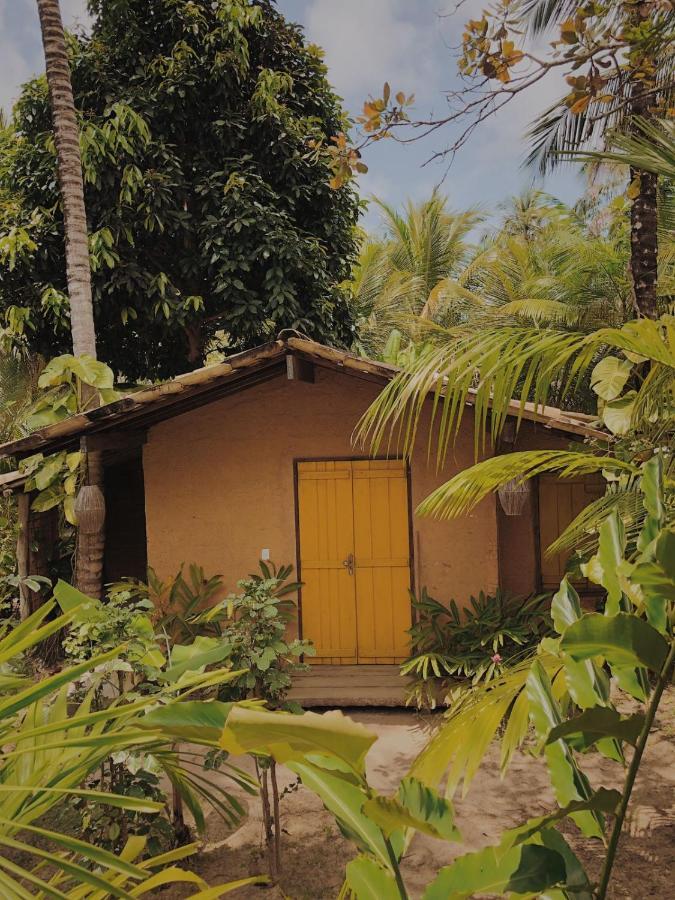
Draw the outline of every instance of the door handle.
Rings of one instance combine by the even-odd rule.
[[[350,576],[354,574],[354,556],[351,552],[343,562],[343,565],[347,570]]]

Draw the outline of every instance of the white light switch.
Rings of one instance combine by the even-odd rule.
[[[270,550],[267,548],[265,548],[261,550],[261,560],[265,561],[269,561],[270,559]]]

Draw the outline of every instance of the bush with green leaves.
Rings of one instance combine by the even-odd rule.
[[[234,691],[237,699],[252,697],[263,699],[274,705],[279,705],[290,687],[292,672],[307,669],[300,657],[315,655],[311,641],[288,637],[288,628],[296,615],[296,605],[289,597],[299,589],[299,583],[286,583],[292,571],[292,566],[277,566],[260,561],[261,575],[252,574],[238,582],[241,593],[230,595],[204,618],[213,621],[224,613],[227,617],[223,624],[223,638],[229,645],[229,658],[233,667],[244,672],[237,681],[228,685],[225,690],[230,700]]]
[[[416,612],[415,621],[409,632],[411,639],[411,657],[401,665],[401,674],[415,677],[409,692],[409,702],[433,707],[458,685],[469,679],[472,683],[487,682],[497,676],[507,667],[533,653],[540,640],[551,632],[551,619],[548,611],[550,595],[542,594],[521,598],[498,589],[493,596],[481,591],[477,597],[470,596],[468,606],[460,610],[454,599],[447,606],[437,601],[423,588],[419,599],[412,595],[413,608]]]
[[[187,575],[183,563],[176,575],[161,580],[152,567],[148,567],[146,582],[135,579],[124,579],[108,586],[110,597],[119,594],[133,602],[140,600],[149,602],[153,609],[153,620],[156,629],[164,635],[165,641],[171,644],[188,643],[197,636],[218,637],[223,633],[219,616],[212,617],[204,615],[212,608],[214,600],[221,591],[223,581],[220,575],[206,576],[203,568],[193,563],[188,566]]]
[[[146,796],[118,794],[89,787],[88,780],[111,755],[133,752],[152,754],[172,777],[190,785],[191,777],[176,761],[172,751],[173,736],[146,717],[160,709],[165,716],[173,709],[179,721],[193,704],[189,693],[206,689],[233,675],[229,670],[201,673],[195,657],[195,669],[164,670],[171,688],[159,698],[150,694],[127,703],[125,698],[113,699],[103,710],[93,710],[91,690],[78,702],[72,688],[85,676],[97,679],[97,670],[118,656],[119,647],[58,671],[40,681],[22,672],[22,655],[32,653],[40,642],[68,626],[77,616],[76,596],[69,591],[68,612],[50,619],[56,605],[52,599],[0,638],[0,868],[2,896],[27,898],[60,897],[69,900],[101,900],[132,896],[178,882],[183,883],[191,895],[210,889],[214,897],[226,892],[226,885],[208,885],[200,876],[175,864],[197,852],[196,843],[147,858],[149,834],[129,835],[118,853],[73,836],[68,829],[44,821],[68,799],[85,801],[98,810],[123,810],[128,817],[158,815],[163,804]],[[211,746],[218,743],[211,735],[195,734],[192,740]],[[243,883],[265,880],[244,878]]]
[[[181,688],[181,679],[194,672],[203,673],[206,668],[225,663],[228,674],[223,678],[223,669],[215,670],[213,683],[238,678],[238,674],[231,675],[227,659],[230,650],[223,640],[198,635],[183,645],[166,640],[166,633],[155,633],[152,602],[124,583],[115,585],[104,601],[89,599],[68,585],[60,583],[55,590],[55,596],[65,612],[72,612],[72,622],[64,640],[66,659],[80,665],[114,650],[115,656],[100,663],[79,686],[79,696],[87,696],[93,709],[104,711],[112,701],[127,704],[142,703],[150,696],[160,705]],[[98,791],[133,797],[145,797],[161,804],[161,814],[150,816],[143,811],[130,814],[122,808],[104,809],[85,798],[76,798],[72,806],[78,813],[83,833],[90,839],[116,852],[121,850],[130,836],[139,835],[145,838],[148,853],[166,850],[187,839],[189,832],[183,819],[183,803],[188,807],[200,832],[204,828],[203,802],[209,803],[230,827],[238,822],[242,811],[239,801],[225,790],[216,796],[204,779],[202,759],[193,755],[182,756],[175,746],[158,755],[144,750],[118,751],[102,761],[87,783]],[[240,770],[222,759],[221,765],[226,775],[247,791],[255,793],[254,783]],[[160,781],[161,774],[169,777],[173,795],[170,801]]]

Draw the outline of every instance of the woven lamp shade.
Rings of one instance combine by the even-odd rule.
[[[522,514],[526,509],[531,489],[530,481],[521,482],[514,479],[501,486],[498,490],[499,499],[504,513],[508,516],[517,516]]]
[[[79,491],[75,503],[75,511],[80,531],[84,533],[94,534],[102,528],[105,520],[105,500],[103,494],[97,485],[82,485]]]

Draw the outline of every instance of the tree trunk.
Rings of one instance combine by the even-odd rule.
[[[74,355],[87,354],[96,357],[96,348],[86,214],[84,198],[84,189],[78,127],[72,89],[65,37],[58,0],[37,0],[46,66],[46,74],[51,104],[57,160],[58,177],[63,206],[67,286],[70,303]]]
[[[631,185],[638,189],[632,201],[630,216],[631,259],[630,264],[635,303],[640,314],[654,319],[658,316],[657,291],[658,236],[657,231],[657,191],[658,179],[656,175],[630,168]],[[635,117],[647,118],[653,115],[651,107],[655,101],[651,92],[655,85],[655,75],[649,75],[632,83],[631,119],[634,123]],[[633,12],[633,24],[637,26],[650,14],[649,3],[637,2]],[[648,72],[652,69],[654,61],[647,58],[645,67]],[[635,125],[631,123],[630,128],[634,129]]]
[[[657,177],[651,173],[641,172],[630,168],[631,182],[639,184],[639,193],[632,202],[631,211],[631,270],[633,289],[638,310],[645,317],[658,318],[657,299],[657,261],[658,249],[657,226]]]
[[[77,119],[75,109],[65,37],[58,0],[37,0],[46,66],[46,74],[51,104],[57,159],[57,169],[63,208],[67,286],[69,298],[73,351],[75,355],[87,354],[96,359],[96,346],[84,188]],[[78,535],[76,557],[76,584],[83,592],[98,598],[102,590],[104,527],[97,534]],[[86,460],[86,445],[82,445],[87,484],[96,484],[102,489],[102,464],[100,454],[90,454]]]

